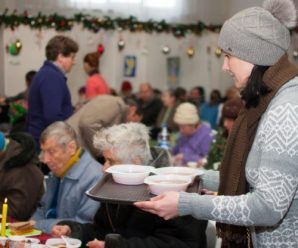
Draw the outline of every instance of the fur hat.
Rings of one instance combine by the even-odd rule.
[[[187,103],[183,103],[178,106],[174,115],[174,122],[179,125],[196,124],[199,122],[199,118],[198,111],[195,105],[194,105],[190,103],[186,102]]]
[[[263,5],[263,7],[252,7],[239,12],[225,22],[220,32],[218,44],[221,49],[230,54],[238,58],[256,65],[260,65],[269,66],[275,64],[281,56],[285,54],[289,47],[290,43],[290,33],[288,28],[296,25],[296,11],[294,3],[290,0],[266,0]]]

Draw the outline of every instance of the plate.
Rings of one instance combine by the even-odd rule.
[[[25,241],[26,243],[39,244],[40,242],[40,240],[36,238],[27,238],[26,236]]]
[[[46,246],[51,248],[66,247],[66,245],[63,239],[59,238],[51,238],[46,241]],[[80,247],[82,243],[79,239],[70,238],[66,237],[67,240],[71,246],[67,246],[73,248],[78,248]]]
[[[36,229],[35,228],[32,232],[21,235],[17,235],[19,236],[23,236],[27,237],[40,235],[42,232],[42,231]],[[16,236],[11,234],[11,230],[9,229],[6,230],[6,235],[7,237],[14,236]]]

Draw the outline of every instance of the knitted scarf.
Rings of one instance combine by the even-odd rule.
[[[298,68],[289,62],[286,53],[276,64],[267,69],[263,77],[264,83],[269,87],[270,91],[267,95],[261,97],[260,101],[257,107],[253,108],[243,108],[240,112],[231,132],[229,135],[225,150],[221,165],[220,174],[220,178],[219,195],[227,195],[231,196],[244,194],[248,192],[247,184],[245,176],[245,167],[247,158],[255,137],[260,119],[267,108],[270,102],[280,88],[291,79],[297,75],[298,75]],[[242,242],[247,243],[247,228],[238,226],[219,223],[217,225],[217,233],[223,240],[223,244],[227,243],[226,247],[245,247]]]

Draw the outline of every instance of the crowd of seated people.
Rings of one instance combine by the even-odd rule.
[[[131,247],[206,247],[205,231],[207,222],[196,220],[190,216],[168,221],[154,215],[146,213],[133,206],[119,206],[115,204],[102,204],[86,196],[85,191],[99,181],[106,168],[117,163],[150,164],[156,167],[174,165],[186,166],[188,162],[196,162],[199,167],[202,161],[208,154],[213,137],[211,127],[200,120],[199,108],[204,106],[204,88],[195,86],[189,93],[182,87],[160,91],[147,82],[140,84],[137,92],[133,92],[132,84],[124,80],[119,95],[110,88],[109,94],[86,96],[86,87],[79,89],[81,99],[73,110],[71,115],[65,119],[52,122],[41,131],[38,143],[25,128],[16,132],[10,127],[0,134],[0,205],[6,197],[10,205],[8,215],[17,221],[31,220],[35,228],[55,236],[64,234],[79,238],[90,247]],[[167,152],[149,146],[149,140],[156,139],[162,127],[166,127],[175,139]],[[91,58],[86,55],[85,68],[90,78],[98,73],[96,61],[92,67]],[[23,101],[27,99],[31,81],[35,73],[32,72],[25,76],[32,75],[27,84],[28,88],[22,93]],[[0,104],[7,104],[14,101],[13,97],[0,98]],[[57,53],[57,60],[63,54]],[[69,67],[73,64],[73,57],[69,55],[72,62]],[[54,64],[56,70],[61,65]],[[47,61],[52,67],[54,62]],[[43,172],[48,174],[45,178]],[[115,220],[114,213],[118,216]],[[95,237],[99,240],[92,241]],[[92,53],[93,57],[99,59]]]
[[[153,248],[180,247],[178,248],[188,247],[195,248],[206,247],[206,239],[205,230],[208,222],[204,220],[195,220],[192,216],[179,217],[169,221],[164,220],[160,217],[152,214],[141,211],[134,206],[112,203],[104,203],[98,210],[94,217],[93,223],[83,224],[72,221],[62,221],[52,228],[52,235],[59,237],[65,235],[81,239],[84,247],[86,245],[91,248],[126,248],[149,247]],[[95,135],[94,140],[94,144],[95,148],[101,151],[106,161],[102,169],[105,170],[111,166],[117,164],[151,164],[152,157],[149,146],[149,139],[148,130],[145,125],[137,123],[128,123],[114,126],[102,130]]]

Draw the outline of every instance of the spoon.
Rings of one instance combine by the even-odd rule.
[[[66,246],[67,247],[71,247],[72,246],[69,242],[66,236],[62,235],[61,236],[62,240],[65,242]]]

